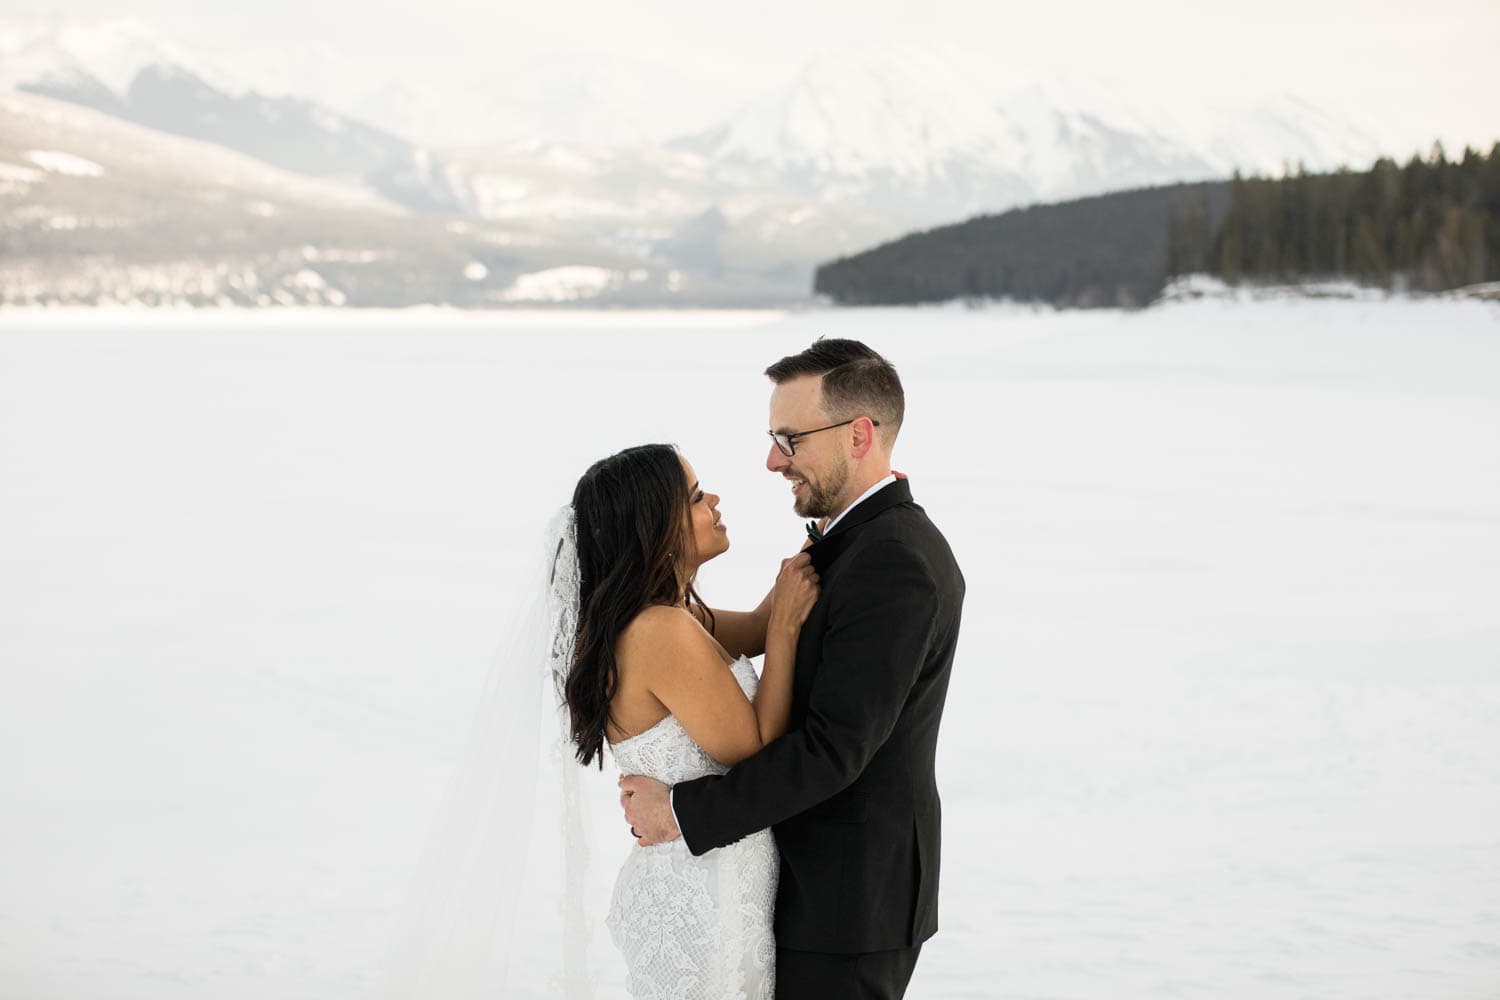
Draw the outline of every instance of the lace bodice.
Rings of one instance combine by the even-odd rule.
[[[643,775],[671,785],[709,775],[724,774],[729,768],[718,763],[690,737],[675,716],[669,716],[649,729],[610,746],[617,765],[622,774]],[[754,697],[759,681],[749,658],[742,657],[728,666],[748,699]]]

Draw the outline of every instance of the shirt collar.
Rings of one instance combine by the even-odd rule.
[[[824,535],[831,531],[835,526],[842,519],[859,504],[892,483],[896,481],[897,477],[893,472],[875,483],[843,511],[824,526],[822,530]]]

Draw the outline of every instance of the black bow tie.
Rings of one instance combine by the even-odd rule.
[[[815,543],[821,541],[825,534],[820,530],[816,521],[808,521],[806,525],[806,531],[809,538]]]

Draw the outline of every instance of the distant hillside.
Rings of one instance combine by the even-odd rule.
[[[1141,307],[1161,292],[1167,276],[1168,220],[1172,215],[1199,212],[1214,227],[1228,206],[1228,182],[1210,182],[1135,190],[1052,205],[1030,207],[927,231],[818,267],[814,291],[847,305],[892,305],[969,298],[1004,298],[1078,307]]]
[[[1379,287],[1433,292],[1500,280],[1500,144],[1488,155],[1467,149],[1461,160],[1448,160],[1440,147],[1401,166],[1384,158],[1367,171],[1245,179],[1144,189],[1008,212],[916,234],[818,268],[814,291],[849,305],[907,304],[967,298],[991,298],[1043,302],[1064,307],[1141,307],[1157,297],[1171,276],[1206,272],[1229,282],[1288,283],[1341,278]]]
[[[62,80],[52,79],[20,85],[22,90],[86,106],[163,132],[214,143],[245,153],[272,165],[311,176],[358,180],[370,189],[407,208],[427,212],[455,212],[464,210],[463,197],[451,188],[439,164],[433,163],[428,152],[402,139],[299,98],[273,98],[254,93],[230,95],[184,69],[151,64],[138,71],[123,94],[116,94],[90,75],[78,72]]]
[[[0,92],[0,305],[272,306],[283,305],[405,306],[433,302],[469,307],[589,300],[593,304],[638,304],[668,297],[671,271],[621,251],[532,231],[523,226],[420,215],[360,187],[293,173],[216,145],[160,133],[83,107],[31,94]]]
[[[675,66],[655,66],[625,51],[527,75],[516,70],[513,52],[494,62],[501,85],[460,87],[415,79],[395,65],[369,64],[291,31],[275,50],[257,53],[179,43],[168,26],[135,19],[0,15],[0,93],[16,90],[78,104],[153,130],[224,147],[287,171],[372,192],[429,220],[408,223],[426,239],[445,225],[547,243],[549,268],[604,268],[610,272],[564,270],[558,284],[528,282],[503,294],[579,295],[593,304],[623,300],[671,305],[777,305],[806,301],[817,264],[912,231],[1011,208],[1144,186],[1192,182],[1305,161],[1311,169],[1369,162],[1394,145],[1382,123],[1361,122],[1282,93],[1222,102],[1190,90],[1171,106],[1069,72],[1015,87],[993,78],[989,57],[980,65],[908,46],[873,49],[832,40],[793,72],[761,80],[724,104],[703,103]],[[32,193],[55,192],[58,198],[22,210],[27,252],[88,255],[98,267],[111,237],[70,225],[69,219],[104,217],[103,196],[124,174],[112,169],[99,184],[73,184],[52,176]],[[166,226],[123,236],[114,263],[123,266],[185,253],[180,229]],[[28,151],[68,152],[109,166],[93,154],[48,138],[7,134],[12,122],[0,114],[0,143],[17,147],[1,170],[32,177]],[[22,262],[14,245],[6,269],[28,270],[28,296],[73,300],[69,272],[45,261]],[[314,199],[304,221],[287,214],[255,230],[300,228],[309,246],[343,240],[343,229],[327,230]],[[465,278],[452,287],[450,304],[474,304],[479,289]],[[529,242],[511,242],[513,257],[532,256]],[[56,226],[35,215],[40,206],[55,208]],[[573,259],[558,259],[550,250],[576,246]],[[643,124],[649,117],[674,124],[652,131]],[[676,94],[670,102],[646,99],[657,90]],[[450,294],[445,281],[420,294]]]

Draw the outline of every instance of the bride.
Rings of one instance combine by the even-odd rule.
[[[622,773],[646,775],[668,784],[723,772],[787,731],[797,639],[818,592],[817,579],[805,554],[785,561],[770,594],[754,612],[711,611],[692,586],[699,566],[729,549],[728,535],[718,512],[718,497],[703,490],[690,464],[668,445],[633,447],[597,462],[584,473],[574,491],[578,580],[576,641],[566,661],[564,690],[572,741],[579,764],[602,763],[607,744]],[[606,924],[625,959],[633,998],[708,1000],[771,998],[775,982],[773,920],[779,857],[769,829],[694,858],[682,840],[632,850],[617,878]],[[766,657],[759,681],[748,658],[763,653]]]

